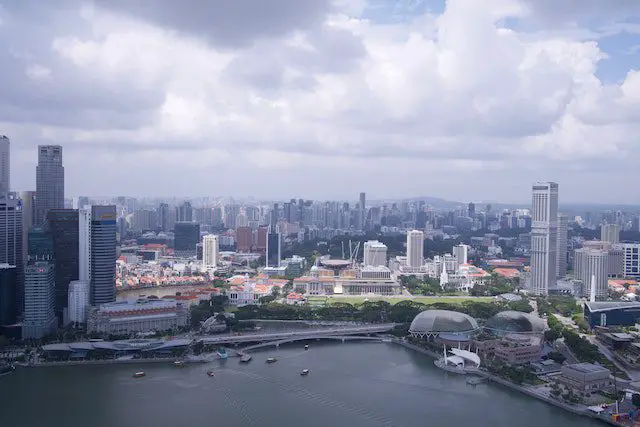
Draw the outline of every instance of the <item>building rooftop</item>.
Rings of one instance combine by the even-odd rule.
[[[640,302],[632,302],[610,301],[602,302],[585,302],[585,306],[592,312],[604,311],[613,309],[634,308],[640,308]]]
[[[608,372],[610,371],[608,369],[600,365],[584,362],[586,363],[582,363],[567,365],[565,365],[566,367],[585,374],[589,373]]]

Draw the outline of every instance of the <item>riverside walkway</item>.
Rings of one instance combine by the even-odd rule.
[[[395,327],[395,323],[387,323],[383,324],[376,324],[340,327],[333,327],[314,329],[310,329],[292,332],[283,332],[250,334],[230,336],[211,336],[203,337],[197,340],[204,345],[235,344],[258,342],[260,343],[272,341],[283,341],[288,342],[309,339],[317,339],[325,337],[343,337],[355,335],[365,335],[382,333],[387,332]]]

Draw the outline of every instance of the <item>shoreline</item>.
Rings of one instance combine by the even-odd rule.
[[[496,383],[500,385],[517,391],[530,397],[535,398],[545,403],[567,411],[577,415],[587,417],[593,419],[615,426],[624,426],[624,424],[617,423],[612,420],[603,418],[590,411],[581,409],[547,396],[542,395],[526,387],[515,384],[507,380],[486,372],[480,372],[476,374],[485,378],[490,382]],[[392,339],[391,342],[411,350],[416,351],[436,359],[441,356],[430,350],[425,349],[407,342],[397,339]]]

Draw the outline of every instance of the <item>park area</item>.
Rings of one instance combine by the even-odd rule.
[[[410,297],[400,296],[395,297],[373,296],[355,296],[334,295],[330,296],[308,296],[307,299],[308,304],[315,306],[331,305],[337,303],[347,303],[355,305],[361,304],[367,301],[372,302],[381,301],[385,301],[391,304],[395,304],[404,301],[411,301],[428,305],[439,303],[456,304],[461,304],[466,301],[481,302],[489,302],[493,301],[493,297],[454,296],[414,296]]]

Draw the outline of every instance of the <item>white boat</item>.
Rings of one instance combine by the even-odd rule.
[[[181,360],[177,360],[173,362],[173,365],[177,367],[181,367],[185,366],[185,362]]]
[[[134,379],[135,378],[140,378],[145,376],[147,374],[143,371],[140,371],[133,374]]]
[[[300,374],[301,376],[305,376],[309,374],[310,372],[310,370],[309,369],[305,369],[303,370],[302,370]]]
[[[307,350],[309,349],[309,345],[307,345],[309,344],[305,345],[304,349]]]
[[[270,357],[266,359],[266,363],[274,363],[278,360],[277,359],[273,357]]]

